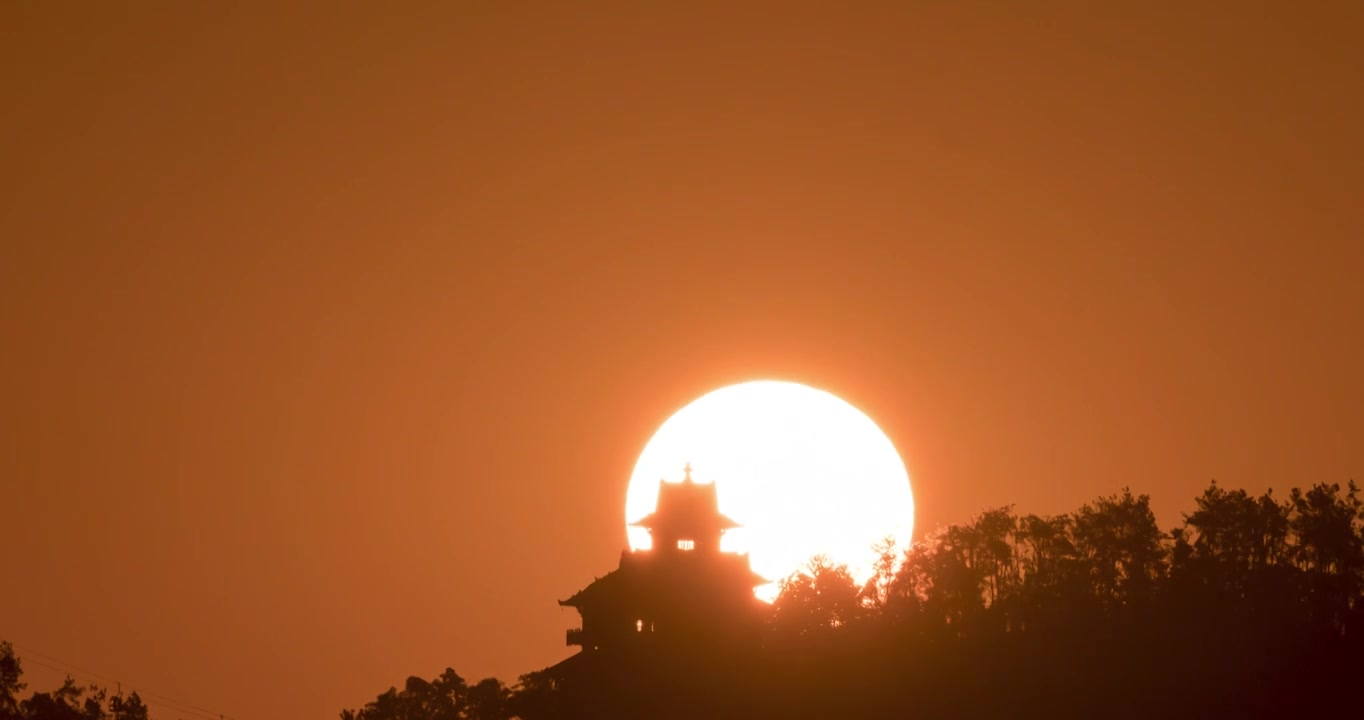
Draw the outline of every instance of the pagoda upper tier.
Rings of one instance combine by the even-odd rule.
[[[721,536],[725,530],[736,528],[741,525],[720,512],[716,485],[712,483],[696,483],[691,476],[691,466],[687,465],[682,483],[660,480],[655,511],[631,525],[649,529],[653,549],[664,551],[674,550],[704,552],[719,552]]]

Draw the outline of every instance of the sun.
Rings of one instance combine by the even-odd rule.
[[[846,564],[860,582],[869,577],[875,555],[871,546],[891,535],[902,548],[908,544],[913,527],[914,501],[906,467],[888,436],[865,414],[831,393],[793,382],[753,381],[712,391],[679,410],[662,425],[642,451],[631,477],[624,510],[630,548],[650,548],[648,530],[628,525],[654,510],[660,479],[679,482],[688,463],[696,482],[716,482],[721,512],[743,525],[724,534],[722,550],[749,554],[753,569],[773,582],[756,589],[759,597],[770,601],[777,593],[776,581],[791,574],[817,553]]]

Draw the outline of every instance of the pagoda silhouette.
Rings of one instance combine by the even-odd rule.
[[[748,555],[722,551],[722,533],[741,525],[719,511],[716,484],[693,481],[690,465],[686,465],[682,482],[660,481],[655,511],[631,525],[649,530],[651,548],[622,551],[618,567],[558,604],[578,610],[582,627],[567,630],[566,645],[580,647],[581,651],[549,669],[553,676],[568,678],[576,668],[616,660],[633,660],[705,650],[721,652],[756,643],[763,603],[754,596],[754,588],[769,581],[752,570]]]

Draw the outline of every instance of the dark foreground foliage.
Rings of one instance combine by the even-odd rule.
[[[104,689],[94,686],[79,686],[69,676],[60,688],[47,692],[34,692],[26,699],[21,699],[21,694],[27,687],[22,680],[22,661],[15,654],[10,643],[0,641],[0,720],[148,720],[148,710],[136,692],[127,695],[117,694],[111,695]]]
[[[1286,499],[1209,487],[1171,533],[1159,530],[1146,497],[1124,491],[1057,517],[1019,516],[1009,506],[983,512],[969,523],[946,527],[905,551],[885,544],[874,577],[859,586],[845,569],[820,557],[786,580],[766,620],[761,643],[747,648],[649,647],[626,653],[588,653],[578,682],[565,682],[547,670],[523,675],[512,688],[492,678],[471,684],[450,669],[430,681],[414,676],[358,710],[342,712],[342,720],[552,720],[572,718],[871,718],[892,717],[1183,718],[1358,717],[1364,708],[1364,508],[1353,483],[1292,491]],[[0,643],[0,720],[147,720],[148,710],[135,693],[125,696],[73,683],[23,698],[22,663],[8,643]]]
[[[949,526],[904,552],[886,544],[875,576],[859,587],[845,569],[819,558],[784,582],[760,645],[739,651],[709,652],[704,648],[652,648],[627,654],[595,654],[584,681],[558,683],[549,672],[529,673],[510,689],[493,678],[471,685],[450,670],[430,682],[414,677],[359,710],[342,712],[343,720],[480,720],[586,718],[789,717],[793,718],[1118,717],[1355,717],[1364,714],[1359,688],[1364,680],[1364,517],[1355,485],[1294,490],[1283,500],[1210,486],[1172,533],[1159,530],[1146,497],[1124,491],[1058,517],[1020,516],[1008,507],[985,511],[968,524]]]

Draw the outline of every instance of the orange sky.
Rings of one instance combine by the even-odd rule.
[[[907,458],[924,530],[1011,501],[1022,511],[1059,513],[1126,485],[1150,494],[1167,527],[1209,478],[1253,490],[1364,477],[1364,13],[1353,3],[1076,3],[999,10],[1001,3],[901,2],[822,12],[777,3],[740,9],[580,4],[441,3],[441,9],[237,10],[215,4],[0,3],[0,509],[9,541],[0,596],[0,635],[73,664],[246,720],[331,717],[413,674],[516,675],[564,658],[563,632],[577,617],[554,603],[613,566],[624,543],[622,504],[632,462],[655,427],[687,401],[725,383],[761,377],[794,379],[833,391],[877,419]]]

